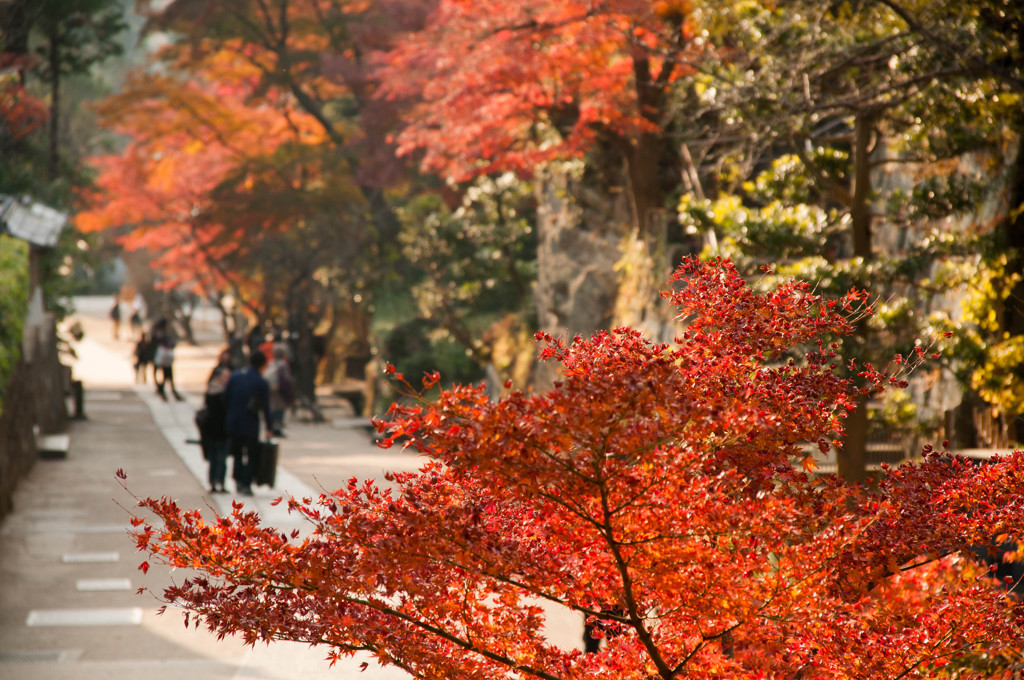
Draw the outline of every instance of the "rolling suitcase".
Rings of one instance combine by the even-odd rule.
[[[254,484],[258,486],[264,486],[273,487],[276,479],[276,471],[278,460],[279,446],[277,442],[268,440],[259,442],[257,458],[254,471]]]

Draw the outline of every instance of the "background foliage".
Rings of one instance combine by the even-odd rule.
[[[27,310],[28,288],[28,248],[24,242],[0,235],[0,316],[0,408],[2,408],[2,396],[15,364],[20,357],[24,322]]]

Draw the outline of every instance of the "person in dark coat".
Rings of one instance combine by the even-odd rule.
[[[200,436],[204,456],[208,462],[208,476],[211,493],[226,493],[225,480],[227,467],[228,445],[226,430],[226,419],[227,411],[224,397],[226,387],[231,375],[230,368],[217,365],[210,378],[204,400],[207,415]]]
[[[147,374],[155,356],[156,349],[148,333],[144,332],[136,344],[134,351],[135,363],[135,383],[147,384]]]
[[[261,373],[267,362],[266,356],[258,351],[251,354],[248,368],[232,374],[225,388],[224,399],[226,407],[225,432],[228,438],[229,455],[233,458],[232,474],[238,493],[251,496],[253,471],[259,452],[260,412],[263,416],[264,428],[269,437],[272,427],[269,399],[269,386]]]

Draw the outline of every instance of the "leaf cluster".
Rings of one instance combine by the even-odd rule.
[[[873,489],[808,475],[807,443],[829,444],[860,393],[899,385],[922,357],[897,358],[887,371],[860,366],[862,388],[835,372],[833,346],[820,337],[850,332],[863,314],[864,292],[826,300],[794,280],[766,294],[753,291],[729,263],[685,261],[669,297],[684,322],[674,345],[654,344],[627,327],[567,342],[541,334],[542,356],[564,366],[563,380],[543,395],[514,392],[491,402],[480,388],[456,386],[432,402],[399,404],[379,427],[427,457],[419,472],[389,475],[390,488],[354,479],[330,494],[281,502],[309,522],[309,533],[280,534],[238,503],[230,515],[208,519],[167,499],[140,499],[132,534],[150,560],[200,572],[165,591],[166,600],[186,609],[186,623],[203,624],[219,635],[241,633],[246,641],[295,640],[327,646],[331,659],[363,650],[418,677],[651,678],[700,677],[925,678],[986,655],[999,656],[1024,641],[1024,611],[966,555],[969,547],[1018,530],[1024,466],[1020,453],[982,468],[928,449],[922,462],[893,470]],[[595,655],[552,645],[545,636],[545,608],[557,605],[605,622],[606,642]],[[794,346],[818,346],[796,360],[783,358]],[[421,387],[432,389],[441,376],[428,374]]]

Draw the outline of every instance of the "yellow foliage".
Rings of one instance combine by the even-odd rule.
[[[1024,336],[1011,336],[1000,342],[989,346],[985,363],[974,371],[971,376],[971,385],[985,401],[1005,413],[1024,413],[1024,383],[1019,374],[1021,368],[1024,364]]]

